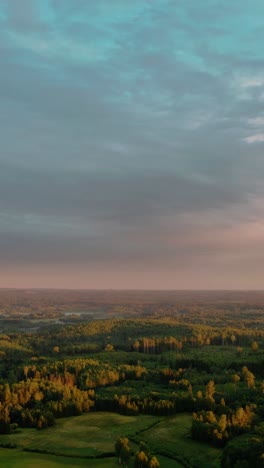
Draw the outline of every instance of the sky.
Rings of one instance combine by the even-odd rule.
[[[264,289],[264,53],[264,0],[199,0],[0,0],[0,287],[25,287],[141,289]]]

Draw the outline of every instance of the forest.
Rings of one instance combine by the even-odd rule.
[[[121,292],[20,290],[1,290],[0,296],[0,459],[11,452],[35,457],[59,455],[70,461],[73,454],[80,463],[92,458],[97,466],[174,467],[264,467],[264,294],[260,292]],[[101,431],[112,430],[108,435],[112,442],[102,442],[99,449],[95,437],[93,450],[87,441],[87,446],[68,454],[67,447],[52,447],[52,442],[45,447],[37,444],[40,433],[42,440],[56,435],[67,421],[86,431],[91,421],[99,425]],[[24,445],[25,434],[30,434],[31,445]],[[209,452],[213,456],[208,465]],[[181,424],[185,433],[179,432]]]

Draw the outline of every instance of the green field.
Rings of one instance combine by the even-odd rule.
[[[96,468],[116,468],[120,467],[115,458],[110,458],[99,460],[92,460],[61,457],[56,456],[22,452],[20,450],[2,449],[0,447],[0,466],[7,468],[60,468],[64,466],[71,468],[87,467]],[[182,465],[173,460],[160,456],[159,459],[161,468],[181,468]],[[131,467],[133,464],[132,460]]]
[[[190,436],[190,430],[192,418],[191,414],[178,414],[178,415],[164,418],[161,422],[142,434],[142,438],[148,443],[150,447],[154,449],[158,452],[165,453],[178,456],[180,460],[187,462],[194,466],[204,468],[216,468],[220,467],[220,462],[219,458],[221,454],[221,450],[199,442],[193,441]]]
[[[0,436],[0,444],[10,442],[16,444],[18,448],[29,448],[35,450],[45,450],[51,453],[53,452],[60,455],[85,457],[98,455],[103,452],[113,452],[116,439],[122,435],[129,436],[147,428],[160,419],[154,416],[125,416],[113,413],[104,412],[106,413],[87,413],[80,416],[60,419],[57,420],[56,426],[39,431],[35,429],[23,429],[20,433],[8,435]]]
[[[60,468],[64,466],[71,468],[88,467],[88,466],[96,468],[117,468],[118,465],[115,458],[109,458],[101,460],[91,460],[66,457],[60,457],[52,455],[48,455],[23,452],[21,450],[7,449],[0,448],[0,466],[7,468]]]
[[[139,447],[134,441],[144,441],[148,443],[153,452],[160,452],[164,456],[158,455],[162,468],[177,468],[183,466],[180,461],[202,468],[216,468],[220,466],[219,460],[220,450],[192,441],[190,437],[191,414],[180,414],[176,416],[163,418],[143,415],[139,416],[125,416],[113,413],[101,412],[99,413],[90,413],[75,417],[61,419],[57,420],[56,426],[40,431],[33,429],[23,429],[19,434],[4,435],[0,436],[0,443],[12,443],[17,445],[17,449],[0,449],[0,466],[13,468],[28,467],[33,468],[42,467],[56,468],[64,465],[72,467],[91,466],[98,468],[107,468],[116,467],[117,463],[115,458],[92,460],[85,458],[98,455],[105,452],[113,452],[116,439],[122,434],[133,439],[132,447],[135,452]],[[37,450],[50,453],[34,453],[22,451],[24,449]],[[179,460],[165,458],[166,452]],[[50,454],[56,454],[61,456],[55,456]]]

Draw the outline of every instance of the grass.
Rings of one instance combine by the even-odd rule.
[[[86,467],[90,466],[92,468],[117,468],[121,466],[117,462],[116,458],[110,458],[99,460],[93,460],[89,462],[89,460],[54,456],[22,452],[18,450],[4,449],[0,449],[0,466],[7,468],[60,468],[64,467],[75,468]],[[161,455],[159,458],[160,464],[160,468],[182,468],[182,465]],[[132,459],[130,466],[133,467],[133,461]]]
[[[117,468],[117,463],[115,458],[109,458],[101,460],[92,460],[92,465],[89,465],[89,460],[85,459],[70,458],[64,457],[60,457],[56,456],[23,452],[21,450],[7,449],[0,449],[0,466],[3,466],[5,468],[60,468],[62,467],[77,468],[86,466],[90,466],[94,468]]]
[[[160,468],[182,468],[183,466],[183,465],[172,459],[170,459],[166,457],[158,455],[158,459],[160,463]]]
[[[193,441],[190,437],[190,429],[192,418],[192,416],[188,414],[178,414],[178,415],[164,418],[161,422],[156,425],[149,430],[146,431],[139,437],[147,443],[153,451],[170,454],[179,457],[179,460],[186,461],[188,465],[204,468],[220,468],[220,460],[221,450],[208,445]],[[171,466],[177,466],[176,464]]]
[[[219,458],[221,450],[193,441],[190,437],[190,428],[192,418],[190,414],[179,414],[175,416],[160,418],[153,416],[142,415],[138,416],[125,416],[113,413],[103,412],[85,414],[77,417],[58,419],[56,426],[40,431],[33,429],[23,429],[20,433],[0,436],[0,443],[12,443],[17,445],[17,449],[0,449],[0,466],[7,468],[35,468],[42,467],[55,468],[63,466],[75,467],[88,466],[95,468],[113,468],[118,466],[116,459],[111,457],[103,459],[91,460],[85,458],[108,452],[114,452],[114,445],[117,438],[122,435],[128,436],[131,440],[131,444],[134,451],[139,450],[135,442],[146,441],[153,453],[157,454],[161,468],[176,468],[184,466],[203,468],[220,468]],[[47,451],[51,454],[26,452],[22,449]],[[174,460],[166,457],[166,454],[176,458]],[[50,455],[55,453],[61,456]]]
[[[60,419],[57,422],[56,426],[39,431],[35,429],[24,429],[18,434],[5,435],[0,436],[0,443],[12,443],[17,445],[17,447],[22,449],[27,448],[35,450],[45,450],[59,454],[69,456],[94,456],[104,452],[113,452],[116,439],[121,435],[132,436],[137,432],[145,429],[160,419],[153,416],[125,416],[113,413],[97,412],[99,413],[88,413],[80,416]]]

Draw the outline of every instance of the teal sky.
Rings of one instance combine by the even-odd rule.
[[[217,0],[0,0],[0,278],[0,287],[143,288],[152,289],[262,289],[264,269],[264,5],[262,0],[227,1]]]

